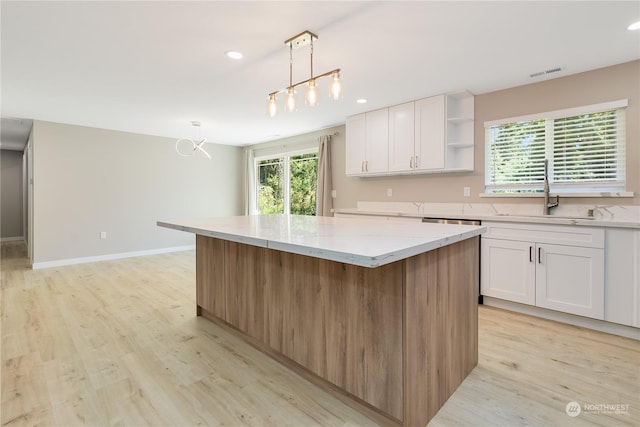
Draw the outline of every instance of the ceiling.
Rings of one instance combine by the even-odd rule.
[[[248,1],[210,2],[113,2],[73,1],[17,2],[1,1],[1,117],[50,121],[176,138],[194,136],[190,121],[201,121],[201,136],[212,142],[231,145],[248,145],[312,131],[344,123],[346,116],[433,95],[464,89],[479,94],[640,59],[640,31],[628,31],[627,26],[640,19],[640,1],[437,2],[433,1],[253,2]],[[267,94],[288,85],[289,51],[283,41],[307,29],[320,36],[314,46],[314,70],[316,74],[341,67],[345,97],[337,102],[328,98],[328,77],[320,81],[321,104],[311,109],[303,104],[303,93],[299,93],[297,112],[284,113],[281,96],[278,115],[271,119],[266,112]],[[293,81],[309,78],[308,47],[293,51]],[[241,51],[245,58],[235,61],[224,56],[227,50]],[[531,78],[531,74],[562,66],[561,72]],[[358,98],[367,98],[368,104],[356,104]]]

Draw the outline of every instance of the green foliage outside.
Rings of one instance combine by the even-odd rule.
[[[317,153],[312,153],[295,156],[291,156],[289,160],[289,180],[290,214],[315,215],[316,211],[317,160]],[[285,163],[284,158],[276,158],[258,162],[259,185],[258,192],[258,209],[261,214],[285,213],[285,196],[284,173]]]
[[[258,188],[258,211],[262,214],[271,214],[284,213],[284,167],[283,159],[271,159],[258,162],[259,183]]]
[[[309,215],[315,215],[316,211],[317,170],[317,153],[312,153],[291,157],[290,162],[290,214]]]

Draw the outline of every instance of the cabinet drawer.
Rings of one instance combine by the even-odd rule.
[[[604,229],[600,228],[581,226],[569,226],[547,225],[524,223],[508,223],[484,221],[482,225],[487,227],[487,232],[481,237],[508,240],[529,241],[543,243],[584,247],[597,248],[604,248],[605,234]]]

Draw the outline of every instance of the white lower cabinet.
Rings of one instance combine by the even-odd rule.
[[[604,249],[600,249],[570,246],[537,244],[536,249],[536,290],[535,305],[541,307],[597,319],[604,320]]]
[[[604,230],[599,228],[537,225],[510,223],[483,223],[489,230],[482,236],[481,259],[481,294],[488,296],[597,319],[604,319]]]
[[[605,263],[606,284],[605,293],[605,320],[612,322],[636,327],[640,327],[640,230],[620,228],[616,229],[611,228],[606,230]]]
[[[485,295],[531,305],[535,305],[535,264],[529,261],[529,257],[533,250],[532,244],[528,242],[494,239],[481,237],[481,255],[482,259],[481,274],[481,282],[482,294]]]

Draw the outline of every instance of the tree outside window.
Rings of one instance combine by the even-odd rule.
[[[317,151],[298,154],[293,154],[261,159],[256,159],[257,175],[257,206],[259,214],[278,214],[287,213],[303,215],[316,215],[316,196],[318,155]]]

